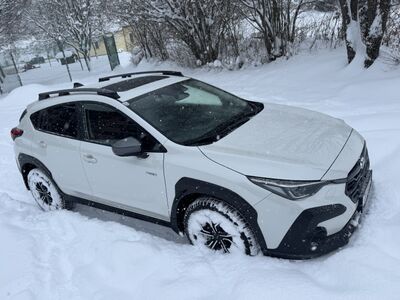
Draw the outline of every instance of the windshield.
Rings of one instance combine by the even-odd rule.
[[[259,103],[246,101],[212,86],[193,79],[190,79],[185,81],[170,85],[132,99],[128,101],[128,107],[154,127],[169,139],[179,144],[188,145],[200,145],[209,144],[223,137],[247,121],[262,109],[263,105]]]

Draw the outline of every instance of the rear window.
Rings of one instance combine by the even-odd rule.
[[[78,134],[78,114],[76,106],[74,103],[68,103],[50,107],[37,112],[31,115],[31,121],[35,129],[49,133],[60,135],[73,138],[77,138]]]

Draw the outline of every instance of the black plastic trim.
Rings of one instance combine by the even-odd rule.
[[[123,209],[93,201],[82,198],[77,197],[68,195],[62,192],[64,199],[71,203],[77,203],[88,206],[107,211],[115,213],[121,215],[130,217],[162,226],[171,227],[170,222],[152,217],[137,213]]]
[[[181,72],[177,71],[159,70],[161,71],[153,71],[135,72],[127,73],[115,75],[99,78],[99,82],[102,82],[107,81],[113,78],[119,78],[117,77],[126,78],[136,75],[153,74],[160,74],[165,75],[178,76],[183,77],[183,75]]]
[[[176,232],[183,232],[183,216],[185,209],[190,202],[200,196],[207,196],[214,197],[230,205],[239,211],[249,224],[262,250],[267,248],[265,240],[257,221],[258,216],[256,210],[243,198],[234,192],[226,188],[207,182],[187,177],[183,177],[175,184],[175,197],[171,211],[171,227]]]
[[[264,254],[275,257],[294,259],[306,259],[316,257],[332,251],[344,245],[348,242],[348,238],[344,232],[347,226],[341,231],[333,235],[322,237],[320,236],[316,237],[316,234],[321,233],[317,224],[336,217],[342,214],[346,211],[346,207],[341,204],[333,204],[318,207],[314,207],[303,211],[294,222],[284,237],[277,249],[265,249]],[[317,243],[316,249],[312,250],[313,242]]]
[[[254,233],[264,255],[275,257],[290,259],[308,259],[317,257],[333,251],[347,244],[350,237],[357,227],[353,225],[353,220],[358,218],[362,211],[357,209],[351,218],[342,230],[332,235],[326,236],[326,232],[323,228],[318,226],[321,222],[337,217],[346,211],[346,207],[341,204],[334,204],[311,208],[303,211],[294,222],[279,245],[277,249],[268,249],[263,235],[257,221],[258,216],[256,210],[240,196],[234,192],[223,187],[207,182],[191,178],[184,177],[179,180],[175,186],[176,195],[172,207],[171,218],[170,222],[163,220],[81,198],[68,195],[60,191],[66,201],[70,203],[78,203],[89,206],[142,220],[171,228],[178,233],[183,231],[183,216],[185,207],[199,196],[207,196],[214,197],[223,201],[237,209],[246,219]],[[19,154],[18,159],[22,175],[27,188],[27,174],[25,166],[28,164],[40,168],[54,181],[51,173],[42,162],[35,158],[25,154]],[[313,243],[317,244],[316,248],[312,249]]]
[[[23,177],[24,182],[27,189],[29,190],[29,187],[27,181],[27,176],[29,172],[32,169],[26,169],[25,166],[30,165],[34,166],[38,168],[39,168],[45,172],[47,176],[54,181],[52,174],[48,168],[39,160],[31,156],[21,153],[18,156],[18,162],[20,167],[20,171]]]
[[[22,113],[19,119],[19,122],[21,122],[21,121],[26,114],[27,113],[27,109],[25,109]]]
[[[73,88],[78,88],[83,86],[85,85],[79,82],[74,82],[73,84]]]
[[[114,99],[119,99],[120,97],[117,92],[110,90],[109,90],[102,88],[76,88],[74,89],[68,89],[58,90],[41,93],[39,95],[38,101],[39,99],[39,101],[47,99],[49,99],[51,95],[55,95],[62,96],[69,95],[72,93],[93,93]]]
[[[59,191],[63,197],[66,202],[71,203],[77,203],[116,213],[122,215],[131,217],[145,221],[160,225],[165,226],[171,227],[170,222],[152,217],[133,212],[92,201],[86,199],[73,196],[66,194],[58,187],[57,183],[55,183]],[[53,177],[51,173],[47,167],[39,160],[31,156],[21,153],[18,157],[18,161],[21,168],[20,170],[24,180],[27,189],[29,190],[29,187],[27,183],[27,178],[28,172],[24,172],[25,168],[23,167],[28,164],[41,169],[49,178],[55,182]]]

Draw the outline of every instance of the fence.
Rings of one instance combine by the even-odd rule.
[[[20,86],[20,81],[14,67],[8,66],[10,67],[4,67],[0,66],[0,94],[5,93],[7,93]]]

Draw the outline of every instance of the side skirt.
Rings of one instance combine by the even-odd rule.
[[[158,219],[126,210],[119,208],[96,202],[85,199],[63,194],[64,199],[69,202],[72,203],[76,203],[96,208],[102,210],[115,213],[121,215],[130,217],[144,221],[163,226],[172,228],[171,227],[171,223],[167,221]]]

